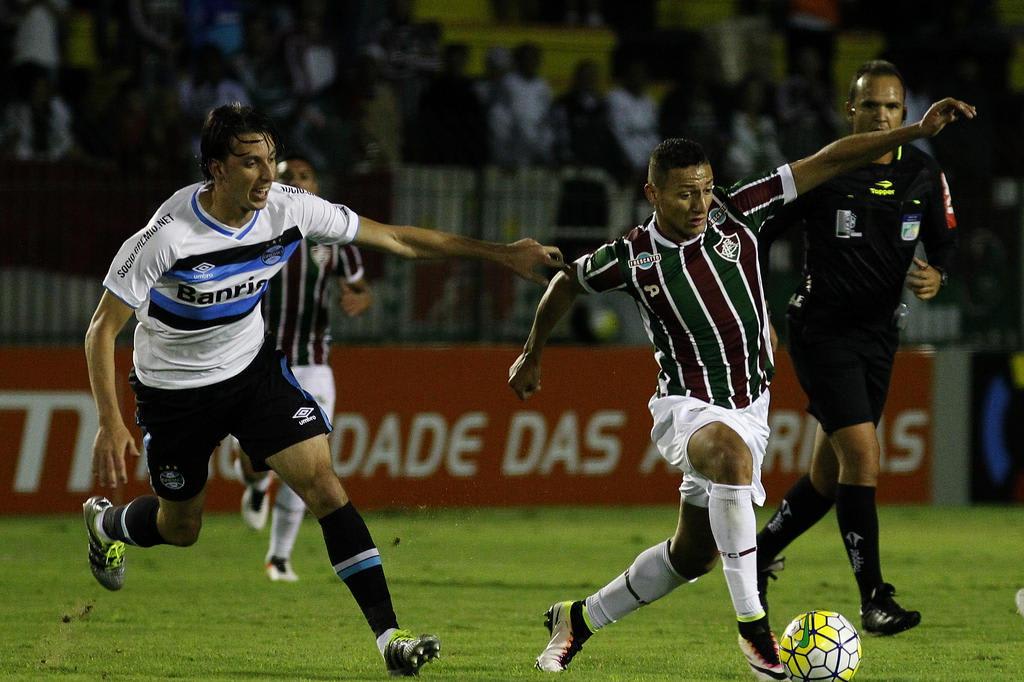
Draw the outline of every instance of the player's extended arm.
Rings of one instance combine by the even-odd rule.
[[[573,277],[562,271],[555,276],[550,283],[538,306],[530,333],[524,345],[523,351],[510,368],[508,384],[520,399],[524,400],[540,390],[540,363],[543,350],[552,329],[571,307],[577,296],[582,290]]]
[[[896,147],[916,139],[934,136],[947,125],[960,117],[975,118],[976,109],[967,103],[951,98],[946,98],[933,104],[919,122],[899,128],[851,135],[832,142],[811,156],[791,164],[791,168],[798,195],[808,191],[832,178],[866,164]]]
[[[114,348],[116,337],[128,319],[134,313],[132,309],[109,292],[105,290],[92,318],[85,339],[85,350],[91,387],[99,418],[99,427],[95,438],[93,450],[93,474],[101,485],[116,487],[120,483],[127,483],[125,454],[139,455],[134,439],[122,419],[116,393],[114,359]]]
[[[555,247],[542,245],[532,239],[524,239],[508,244],[483,241],[439,231],[410,226],[399,226],[380,223],[360,216],[360,226],[354,244],[383,251],[409,259],[434,259],[458,257],[492,261],[506,266],[522,277],[539,284],[545,284],[547,279],[534,270],[539,266],[557,268],[563,265],[562,253]]]

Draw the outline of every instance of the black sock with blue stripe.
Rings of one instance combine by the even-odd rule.
[[[375,636],[379,636],[387,630],[398,626],[379,553],[363,520],[350,501],[349,503],[319,519],[330,560],[337,575],[343,580],[354,596]]]

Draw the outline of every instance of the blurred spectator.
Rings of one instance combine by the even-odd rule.
[[[326,0],[302,0],[299,7],[295,30],[284,39],[284,56],[291,75],[291,86],[295,94],[307,102],[314,102],[331,88],[338,76],[339,68],[336,52],[336,47],[332,40],[330,17]]]
[[[500,165],[511,168],[549,164],[552,160],[553,135],[550,118],[552,91],[547,81],[539,75],[541,60],[540,48],[531,42],[518,45],[514,52],[515,68],[504,81],[508,96],[508,105],[511,117],[510,143],[498,150],[499,154],[494,160]]]
[[[54,85],[46,69],[35,64],[24,64],[19,72],[20,76],[15,101],[8,104],[4,112],[4,125],[1,143],[11,156],[20,160],[57,160],[69,157],[76,150],[72,133],[72,115],[70,109],[56,93]]]
[[[779,86],[776,93],[776,110],[779,123],[780,147],[786,159],[797,160],[815,152],[841,135],[842,122],[835,112],[828,81],[823,71],[819,52],[812,48],[805,46],[798,52],[795,67]]]
[[[770,96],[768,83],[759,76],[749,75],[737,87],[737,104],[733,112],[730,133],[730,141],[726,152],[724,173],[726,184],[739,180],[758,170],[777,167],[786,161],[779,148],[776,127],[770,112]]]
[[[497,46],[489,48],[485,58],[485,76],[473,85],[483,109],[486,121],[488,161],[495,162],[505,154],[505,149],[512,143],[512,114],[509,93],[508,81],[511,76],[512,60],[511,52],[506,48]]]
[[[131,0],[127,6],[132,38],[129,59],[139,67],[139,80],[145,89],[158,86],[166,86],[175,82],[179,55],[182,45],[184,25],[184,16],[181,2],[177,0]]]
[[[448,44],[444,51],[444,70],[428,87],[421,98],[418,132],[415,136],[418,149],[416,156],[425,163],[470,166],[483,165],[487,160],[485,115],[472,81],[465,74],[469,51],[465,44]]]
[[[201,58],[201,49],[207,45],[215,45],[221,54],[229,58],[241,50],[243,43],[242,4],[241,0],[181,0],[184,11],[186,33],[193,58]]]
[[[785,23],[788,73],[792,74],[798,72],[802,60],[809,50],[817,55],[821,74],[832,74],[835,49],[836,34],[841,21],[840,0],[789,0]],[[834,91],[831,78],[826,78],[824,83],[827,96],[830,102]],[[919,17],[915,15],[912,25],[918,22]],[[887,14],[888,8],[879,14]],[[926,14],[918,11],[917,15]]]
[[[200,130],[204,119],[209,111],[218,106],[235,102],[249,105],[250,99],[245,89],[230,73],[221,50],[215,44],[207,44],[200,48],[193,73],[182,79],[179,85],[179,98],[180,106],[189,128],[194,131]],[[196,132],[193,136],[192,146],[193,152],[198,152],[199,136]]]
[[[440,27],[434,23],[419,23],[412,21],[412,0],[389,0],[388,13],[372,33],[371,43],[382,50],[383,59],[380,68],[382,77],[390,82],[398,99],[403,122],[407,130],[416,123],[419,102],[428,82],[441,68],[440,46]]]
[[[577,64],[569,89],[555,101],[552,112],[556,159],[560,164],[601,167],[615,177],[620,174],[624,161],[616,141],[611,132],[606,99],[599,89],[599,72],[597,62],[587,58]]]
[[[67,0],[15,0],[13,6],[15,13],[15,31],[13,36],[11,64],[17,72],[24,65],[38,66],[55,85],[61,61],[59,37],[60,22],[68,6]]]
[[[402,153],[403,127],[397,100],[391,84],[381,78],[381,60],[376,52],[371,50],[366,52],[357,59],[350,87],[344,89],[350,94],[348,115],[354,123],[355,141],[354,165],[357,172],[365,172],[389,167],[401,161]]]
[[[646,178],[649,154],[660,141],[655,102],[647,92],[648,76],[646,67],[642,59],[632,58],[627,60],[622,68],[619,86],[610,91],[607,97],[611,130],[626,158],[630,174],[629,182],[633,182],[641,178]]]
[[[289,129],[291,119],[296,109],[296,98],[292,83],[292,74],[282,55],[282,35],[275,26],[273,17],[269,12],[258,10],[246,16],[245,23],[246,39],[244,49],[234,60],[234,67],[254,106],[270,116],[281,129]]]
[[[728,138],[725,125],[728,97],[713,81],[712,58],[710,51],[699,41],[695,41],[687,58],[682,60],[676,72],[676,82],[662,100],[659,112],[659,131],[662,138],[684,137],[698,142],[704,148],[713,169],[720,166]]]

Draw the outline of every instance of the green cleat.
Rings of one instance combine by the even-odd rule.
[[[98,582],[108,590],[115,591],[123,588],[125,569],[125,545],[122,541],[107,542],[101,539],[95,531],[95,519],[112,506],[111,502],[102,496],[95,496],[88,499],[83,505],[83,515],[89,538],[89,562],[92,573]]]
[[[436,636],[425,634],[417,636],[406,630],[396,630],[391,636],[385,647],[383,654],[389,674],[393,676],[417,676],[420,668],[426,663],[439,657],[440,649],[440,642]]]

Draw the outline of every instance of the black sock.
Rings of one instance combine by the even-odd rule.
[[[103,515],[102,524],[104,532],[113,539],[141,547],[149,547],[167,543],[161,535],[157,526],[157,515],[159,508],[159,498],[152,495],[137,498],[126,505],[109,508]]]
[[[879,548],[879,530],[875,497],[876,487],[840,484],[837,489],[836,508],[838,524],[851,566],[861,594],[861,601],[865,602],[869,599],[874,588],[882,583]]]
[[[831,508],[833,501],[821,495],[812,485],[809,475],[804,475],[789,490],[775,513],[757,536],[758,556],[759,568],[772,562],[779,553],[795,539],[820,520]]]
[[[330,560],[337,574],[347,585],[361,609],[375,636],[379,636],[389,629],[398,627],[389,591],[378,551],[363,520],[350,501],[344,506],[319,519]]]
[[[594,634],[587,625],[583,613],[584,602],[581,600],[573,603],[570,608],[570,621],[574,637],[577,637],[581,644]]]

